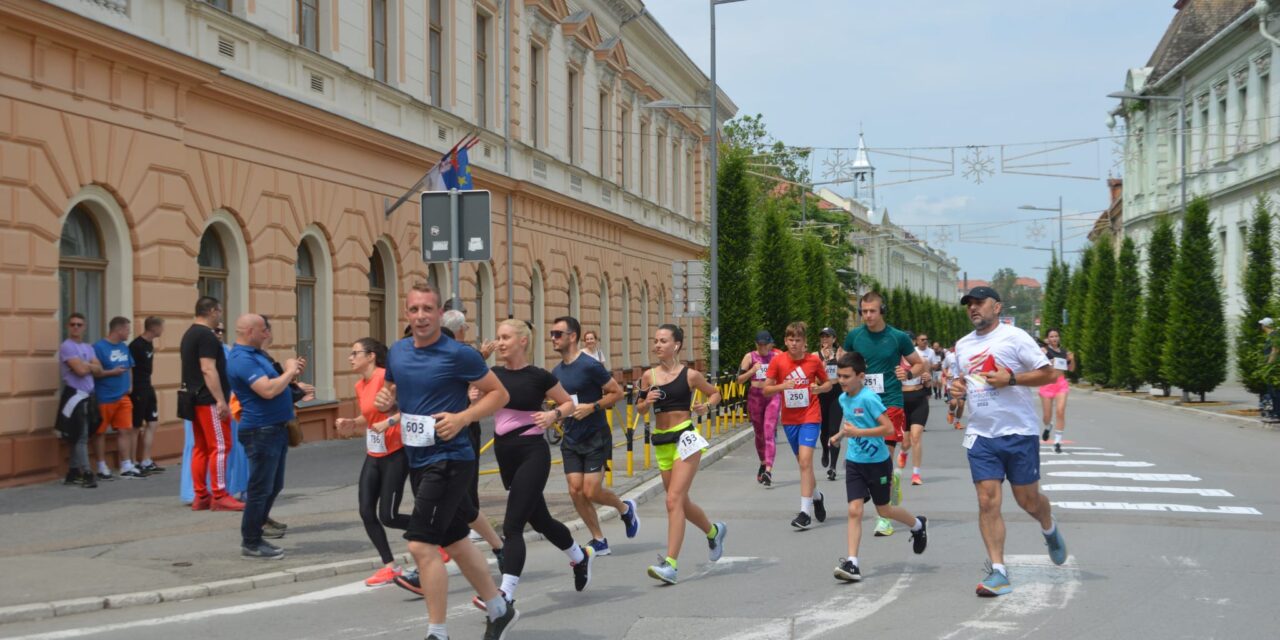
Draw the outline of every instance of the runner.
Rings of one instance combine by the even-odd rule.
[[[913,466],[911,480],[911,485],[921,485],[920,467],[922,460],[922,438],[929,415],[930,406],[929,402],[933,376],[929,368],[921,376],[903,381],[904,408],[906,415],[906,421],[909,428],[898,461],[898,468],[905,468],[909,451]],[[936,355],[928,346],[928,338],[926,334],[921,334],[916,337],[916,352],[924,363],[931,367]],[[905,369],[911,368],[904,361],[900,366]]]
[[[863,324],[849,331],[842,346],[842,353],[857,351],[863,356],[867,364],[866,385],[879,395],[889,417],[895,427],[895,433],[884,438],[892,456],[896,444],[903,440],[906,426],[901,381],[922,374],[926,365],[917,354],[908,335],[886,323],[887,308],[881,295],[873,291],[863,295],[859,303],[859,311]],[[893,528],[888,518],[878,518],[875,536],[892,536]],[[891,494],[895,505],[901,501],[900,474],[895,471]],[[906,371],[900,366],[904,357],[912,370]]]
[[[635,502],[631,500],[624,501],[603,485],[604,472],[613,455],[612,434],[604,413],[623,397],[622,389],[600,362],[590,357],[583,358],[578,343],[581,328],[577,318],[562,316],[554,320],[550,335],[553,346],[563,359],[552,371],[574,403],[573,411],[562,422],[564,437],[561,446],[562,460],[570,495],[576,510],[593,537],[589,543],[597,557],[609,555],[611,551],[601,528],[595,505],[614,507],[621,515],[627,538],[634,538],[639,531],[640,521]]]
[[[486,640],[501,640],[520,616],[513,604],[509,606],[489,575],[484,558],[468,538],[469,524],[477,515],[468,493],[476,452],[466,437],[456,437],[471,422],[491,415],[508,402],[508,393],[478,352],[440,334],[441,313],[439,292],[427,282],[415,282],[406,295],[406,315],[412,326],[412,337],[399,340],[389,349],[384,387],[375,394],[375,409],[388,415],[397,405],[402,413],[390,416],[393,424],[402,424],[401,436],[415,490],[415,504],[405,536],[421,577],[429,622],[428,637],[447,638],[448,575],[437,548],[446,547],[461,572],[487,606]],[[484,392],[484,397],[469,406],[467,392],[471,383]]]
[[[998,321],[1002,306],[999,295],[992,287],[974,287],[962,300],[975,330],[957,342],[957,356],[965,375],[952,382],[952,394],[967,396],[973,412],[963,440],[979,504],[979,524],[991,567],[986,577],[976,588],[977,596],[990,597],[1010,593],[1012,589],[1003,560],[1005,525],[1001,512],[1003,482],[1007,476],[1018,505],[1039,522],[1051,561],[1059,566],[1066,561],[1067,551],[1063,537],[1052,514],[1049,500],[1039,490],[1040,459],[1037,428],[1039,424],[1030,388],[1050,383],[1059,375],[1026,332]]]
[[[845,473],[848,502],[848,556],[840,559],[834,571],[835,578],[848,582],[856,582],[862,579],[858,556],[861,534],[861,522],[865,503],[869,500],[873,503],[878,516],[891,518],[909,527],[914,554],[923,554],[927,545],[927,517],[915,517],[902,507],[889,505],[892,461],[883,437],[893,433],[894,427],[878,395],[865,386],[866,362],[860,354],[852,351],[839,358],[837,374],[842,393],[838,396],[842,419],[840,430],[830,438],[830,445],[838,452],[842,438],[851,437],[846,452]]]
[[[521,320],[507,319],[498,325],[496,353],[500,364],[491,369],[508,392],[510,399],[495,415],[495,432],[494,449],[503,486],[509,492],[502,530],[504,539],[504,563],[500,590],[508,601],[512,602],[526,561],[525,526],[529,525],[568,556],[573,573],[575,589],[582,592],[590,581],[594,553],[590,548],[576,545],[568,528],[550,513],[543,495],[551,470],[551,453],[543,431],[574,409],[574,403],[555,377],[544,369],[529,364],[531,333],[530,326]],[[557,405],[550,411],[543,411],[544,402],[549,399]],[[473,400],[479,400],[483,395],[475,390]],[[477,599],[477,606],[484,604]]]
[[[964,397],[955,395],[950,392],[950,385],[956,379],[963,376],[955,352],[954,344],[947,352],[943,367],[945,378],[946,392],[945,392],[948,404],[948,424],[952,425],[954,429],[960,430],[964,428],[960,421],[964,408]]]
[[[1065,412],[1070,385],[1065,372],[1076,370],[1074,353],[1061,347],[1061,333],[1059,329],[1051,328],[1046,335],[1043,351],[1058,373],[1056,381],[1038,388],[1042,406],[1044,428],[1040,439],[1047,442],[1052,430],[1055,453],[1061,453],[1061,443],[1065,426]]]
[[[806,353],[806,325],[802,322],[792,322],[786,327],[785,342],[788,350],[771,362],[767,371],[764,392],[766,396],[783,395],[783,406],[781,420],[789,443],[799,463],[801,509],[790,525],[799,530],[807,530],[815,519],[820,523],[825,521],[826,513],[823,493],[816,490],[816,480],[813,469],[813,450],[821,436],[822,416],[818,396],[830,389],[832,385],[824,365],[817,355]]]
[[[748,416],[755,433],[755,445],[760,464],[756,478],[758,482],[768,488],[772,483],[772,471],[776,450],[776,433],[778,420],[780,416],[781,396],[766,398],[763,393],[766,372],[771,360],[782,352],[773,347],[773,339],[768,331],[759,331],[756,337],[757,349],[744,355],[740,367],[737,379],[739,383],[749,383],[747,394],[747,404]]]
[[[659,563],[648,568],[648,576],[667,584],[677,584],[677,560],[683,543],[686,521],[704,532],[708,541],[710,562],[716,562],[721,558],[728,526],[723,522],[711,523],[703,510],[691,500],[689,493],[702,455],[708,443],[698,432],[691,419],[693,413],[703,416],[722,399],[717,388],[709,383],[701,372],[679,364],[676,359],[683,346],[683,332],[678,326],[663,323],[655,332],[653,350],[659,365],[642,372],[640,395],[635,410],[642,413],[652,408],[655,415],[655,429],[652,435],[654,452],[667,495],[665,504],[668,516],[667,553],[659,556]],[[693,404],[693,390],[706,394],[706,402]]]
[[[831,389],[819,395],[819,400],[822,416],[820,440],[822,448],[822,464],[825,469],[829,482],[837,479],[836,469],[839,458],[839,448],[830,446],[829,441],[840,430],[841,414],[838,399],[842,390],[835,383],[836,378],[837,360],[836,333],[831,327],[824,327],[819,334],[820,348],[814,355],[818,356],[824,366],[829,380],[833,383]]]
[[[930,362],[931,376],[931,383],[932,395],[934,399],[942,399],[944,392],[944,385],[942,381],[941,371],[944,352],[940,344],[935,340],[931,346],[933,356]]]

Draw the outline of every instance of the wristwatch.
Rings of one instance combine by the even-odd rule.
[[[599,402],[598,401],[593,403],[593,411],[597,412],[601,411],[601,406]]]
[[[388,426],[391,427],[395,426],[399,424],[399,415],[393,416],[388,417],[387,422]]]
[[[1009,386],[1014,386],[1017,384],[1016,377],[1015,373],[1011,370],[1010,371],[1010,375]]]
[[[555,419],[556,421],[560,421],[563,417],[563,415],[561,411],[557,408],[552,411],[555,415]]]

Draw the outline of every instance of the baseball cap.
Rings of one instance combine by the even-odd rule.
[[[1274,325],[1274,320],[1270,317],[1265,317],[1260,320],[1258,324],[1264,327],[1269,327]]]
[[[824,327],[820,332],[819,336],[824,335],[835,337],[837,333],[830,327]]]
[[[960,304],[964,305],[968,305],[971,300],[993,299],[999,303],[1001,300],[1000,296],[993,288],[986,286],[978,286],[971,289],[968,294],[961,298]]]
[[[755,340],[757,344],[770,344],[774,342],[774,341],[771,335],[767,330],[763,330],[758,332]]]

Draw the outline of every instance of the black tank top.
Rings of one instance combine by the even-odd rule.
[[[1046,344],[1046,354],[1049,359],[1052,360],[1056,358],[1060,358],[1065,360],[1067,357],[1067,352],[1064,350],[1058,350]]]
[[[688,384],[687,373],[688,367],[684,366],[672,381],[664,385],[654,385],[660,392],[660,396],[653,406],[654,414],[665,412],[678,411],[687,412],[691,410],[692,402],[692,393]]]

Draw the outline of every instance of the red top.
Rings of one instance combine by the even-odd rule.
[[[369,380],[360,379],[355,384],[356,397],[361,416],[366,420],[367,426],[385,420],[388,416],[378,411],[375,406],[375,398],[378,391],[384,386],[385,378],[385,369],[378,367]],[[377,457],[388,455],[402,448],[402,443],[399,424],[387,429],[383,434],[386,452],[373,451],[371,447],[367,447],[369,455]]]
[[[774,384],[780,384],[786,380],[793,379],[797,381],[796,389],[779,392],[783,395],[781,422],[785,425],[795,425],[822,422],[821,411],[818,396],[810,387],[826,382],[828,378],[823,362],[817,355],[809,353],[799,360],[794,360],[788,352],[781,352],[774,357],[769,365],[766,376]],[[803,405],[805,394],[808,398],[808,403]],[[802,388],[807,394],[800,392]]]

